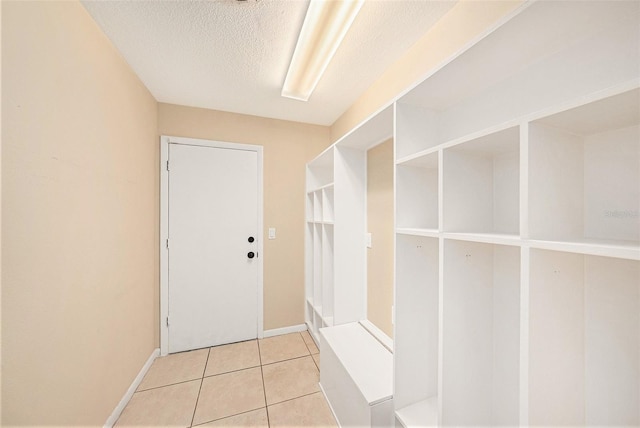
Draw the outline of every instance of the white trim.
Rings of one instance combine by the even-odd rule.
[[[161,175],[160,180],[160,270],[160,355],[164,356],[168,354],[168,328],[165,321],[168,315],[168,250],[165,245],[168,237],[168,172],[166,166],[169,159],[169,143],[198,146],[250,151],[256,152],[258,157],[257,169],[258,181],[258,230],[257,251],[260,256],[256,258],[258,265],[257,329],[256,334],[258,339],[264,338],[263,325],[264,302],[263,297],[263,283],[264,279],[263,268],[264,253],[263,249],[264,225],[263,147],[258,145],[243,144],[163,135],[160,139],[161,148],[160,171]]]
[[[274,329],[263,331],[263,337],[266,338],[286,334],[305,331],[308,330],[307,324],[301,324],[297,325]]]
[[[122,398],[105,423],[103,428],[112,428],[117,421],[126,406],[129,402],[148,371],[155,360],[160,354],[160,348],[155,348],[148,359]]]
[[[393,340],[384,332],[369,320],[365,319],[359,321],[359,324],[370,334],[382,345],[390,352],[393,354],[394,349],[393,344]]]

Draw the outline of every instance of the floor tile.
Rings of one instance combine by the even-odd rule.
[[[284,335],[272,337],[265,339],[259,340],[259,344],[262,364],[268,364],[289,359],[305,356],[310,354],[300,334],[298,332]]]
[[[320,355],[319,353],[317,354],[312,355],[312,357],[319,371],[320,369]]]
[[[265,407],[265,401],[261,368],[259,367],[204,378],[202,385],[193,423],[194,425],[212,421],[222,418]]]
[[[320,352],[318,348],[313,340],[310,342],[306,343],[307,346],[311,354],[317,354]]]
[[[265,428],[269,426],[266,408],[256,410],[252,411],[229,417],[225,418],[199,426],[200,427],[220,427]]]
[[[235,371],[248,368],[260,366],[260,359],[257,340],[236,343],[214,347],[210,349],[209,357],[206,368],[205,376],[208,376]]]
[[[129,402],[114,427],[135,427],[144,426],[167,427],[172,426],[188,427],[191,423],[201,381],[198,380],[135,393]]]
[[[268,408],[269,419],[271,428],[284,427],[301,427],[305,426],[324,427],[337,427],[337,424],[325,399],[321,392],[270,406]]]
[[[312,338],[309,332],[310,331],[304,331],[300,333],[303,339],[306,344],[313,343],[315,343]]]
[[[263,371],[265,391],[268,405],[273,404],[319,391],[319,372],[311,356],[285,361],[263,366]]]
[[[158,387],[201,378],[203,375],[209,349],[202,349],[193,351],[179,353],[157,358],[154,362],[139,386],[137,390],[140,391]]]

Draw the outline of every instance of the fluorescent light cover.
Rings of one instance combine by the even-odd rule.
[[[289,68],[281,94],[282,96],[303,101],[307,101],[358,13],[365,0],[311,0],[306,15]]]

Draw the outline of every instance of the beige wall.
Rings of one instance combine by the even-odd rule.
[[[458,3],[419,40],[375,82],[358,99],[353,105],[335,121],[331,128],[331,141],[335,141],[351,129],[415,83],[465,49],[476,39],[522,5],[526,0],[512,0],[478,1],[463,0]]]
[[[393,152],[393,140],[389,140],[369,150],[367,154],[367,226],[368,232],[372,233],[372,248],[367,249],[367,278],[368,284],[367,301],[367,318],[390,337],[393,337],[393,330],[391,308],[393,304],[394,224],[394,202],[393,169],[394,165]]]
[[[102,426],[158,343],[158,170],[157,103],[78,2],[2,2],[2,266],[2,425]]]
[[[264,146],[264,224],[265,230],[263,234],[264,252],[264,330],[304,324],[304,224],[305,164],[329,145],[329,128],[325,127],[218,111],[159,103],[158,111],[159,134],[259,145]],[[276,227],[276,240],[266,240],[268,227]]]
[[[1,369],[2,365],[2,354],[1,350],[2,338],[2,329],[0,326],[0,426],[2,423],[2,371]],[[0,191],[1,189],[1,172],[2,158],[1,154],[2,150],[1,138],[2,128],[2,104],[0,101]],[[2,263],[0,262],[0,325],[1,327],[2,313]],[[0,47],[2,42],[2,3],[0,0]],[[2,257],[2,228],[0,227],[0,261]],[[0,225],[2,222],[2,202],[1,191],[0,194]],[[0,94],[2,94],[2,83],[0,78]],[[1,68],[0,70],[0,75],[1,77]]]

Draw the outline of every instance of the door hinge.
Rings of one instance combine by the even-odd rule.
[[[167,237],[166,242],[166,248],[169,249],[169,240]]]
[[[167,159],[166,164],[166,170],[169,171],[169,162]]]
[[[166,326],[169,327],[169,316],[167,316],[166,319]]]

